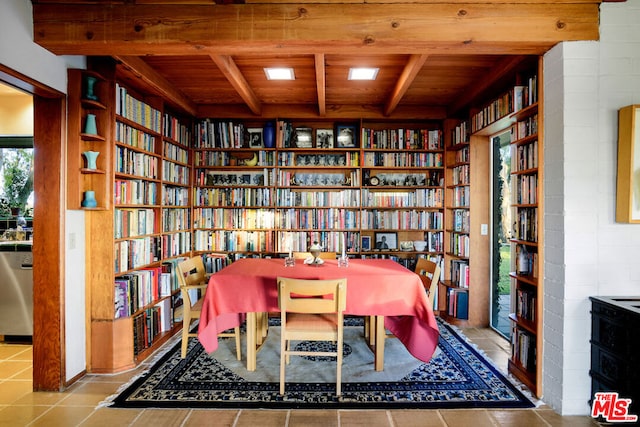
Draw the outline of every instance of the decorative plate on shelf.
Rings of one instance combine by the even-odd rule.
[[[376,186],[380,184],[380,181],[378,177],[374,176],[369,179],[369,185],[374,186]]]

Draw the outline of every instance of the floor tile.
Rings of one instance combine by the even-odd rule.
[[[406,410],[389,411],[393,422],[393,426],[412,427],[446,427],[447,425],[438,410],[426,410],[422,411]]]
[[[120,408],[116,409],[108,408],[101,408],[93,411],[88,418],[87,418],[79,425],[82,427],[104,427],[129,426],[141,415],[141,411],[137,409],[124,409]]]
[[[135,420],[131,425],[133,427],[177,427],[182,426],[183,422],[189,413],[189,409],[145,409]]]
[[[462,426],[485,427],[494,427],[494,423],[489,414],[486,410],[443,410],[438,412],[443,418],[447,426]]]
[[[288,419],[289,411],[271,410],[272,411],[256,410],[241,410],[236,423],[234,427],[279,426],[286,426],[287,421]]]
[[[50,410],[46,411],[43,415],[37,418],[29,427],[67,427],[80,425],[85,419],[91,415],[95,408],[87,407],[73,407],[53,406]]]
[[[341,410],[338,414],[340,427],[387,427],[391,426],[388,412],[383,410]]]
[[[0,409],[0,426],[14,427],[17,426],[25,426],[51,408],[48,406],[32,406],[34,405],[21,406],[11,405]]]
[[[337,411],[333,410],[294,410],[290,412],[289,418],[288,427],[327,427],[338,426],[338,416]]]
[[[205,409],[201,410],[192,410],[188,415],[182,427],[199,427],[209,425],[214,425],[217,427],[232,427],[239,416],[240,410],[210,410]]]

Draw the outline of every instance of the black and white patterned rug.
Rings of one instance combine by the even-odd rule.
[[[525,408],[535,406],[529,398],[466,340],[459,332],[438,318],[440,331],[439,346],[431,361],[424,363],[412,357],[397,339],[386,339],[384,372],[373,371],[373,355],[364,342],[361,326],[346,326],[341,398],[335,396],[335,358],[317,359],[292,356],[286,372],[286,392],[284,396],[279,395],[279,327],[271,325],[266,343],[258,354],[257,369],[253,372],[246,371],[246,360],[236,361],[234,339],[220,339],[220,348],[209,356],[195,338],[191,340],[187,357],[181,360],[179,343],[157,360],[149,370],[103,404],[114,407],[249,408],[363,408],[373,409],[414,408],[426,409],[463,408]]]

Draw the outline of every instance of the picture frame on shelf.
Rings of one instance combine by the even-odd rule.
[[[371,251],[371,237],[369,236],[362,236],[361,239],[361,250],[364,251]]]
[[[263,128],[248,128],[247,131],[248,134],[249,148],[259,148],[263,147]]]
[[[336,147],[341,148],[358,148],[357,129],[355,125],[345,124],[337,124],[335,134],[336,135],[335,140]]]
[[[315,132],[316,136],[315,141],[315,148],[334,148],[334,129],[317,129]]]
[[[309,127],[299,127],[295,129],[295,146],[298,148],[313,148],[312,129]]]
[[[375,240],[375,249],[384,251],[385,250],[397,250],[398,246],[397,233],[395,232],[375,232],[374,238]]]

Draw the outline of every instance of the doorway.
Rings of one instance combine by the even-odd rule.
[[[64,94],[31,78],[0,64],[0,84],[11,86],[33,96],[33,190],[36,201],[33,211],[33,335],[33,391],[62,391],[65,387],[65,379],[63,348],[64,337],[63,318],[64,309],[63,296],[65,253],[64,248],[64,223],[65,213],[64,194],[64,146],[66,130],[66,98]]]
[[[511,161],[510,132],[506,131],[491,138],[492,184],[492,207],[491,211],[492,219],[491,304],[491,317],[490,321],[491,327],[504,337],[510,339],[511,329],[509,314],[511,310],[512,297],[510,276],[512,255],[510,242],[512,218],[511,183]]]

